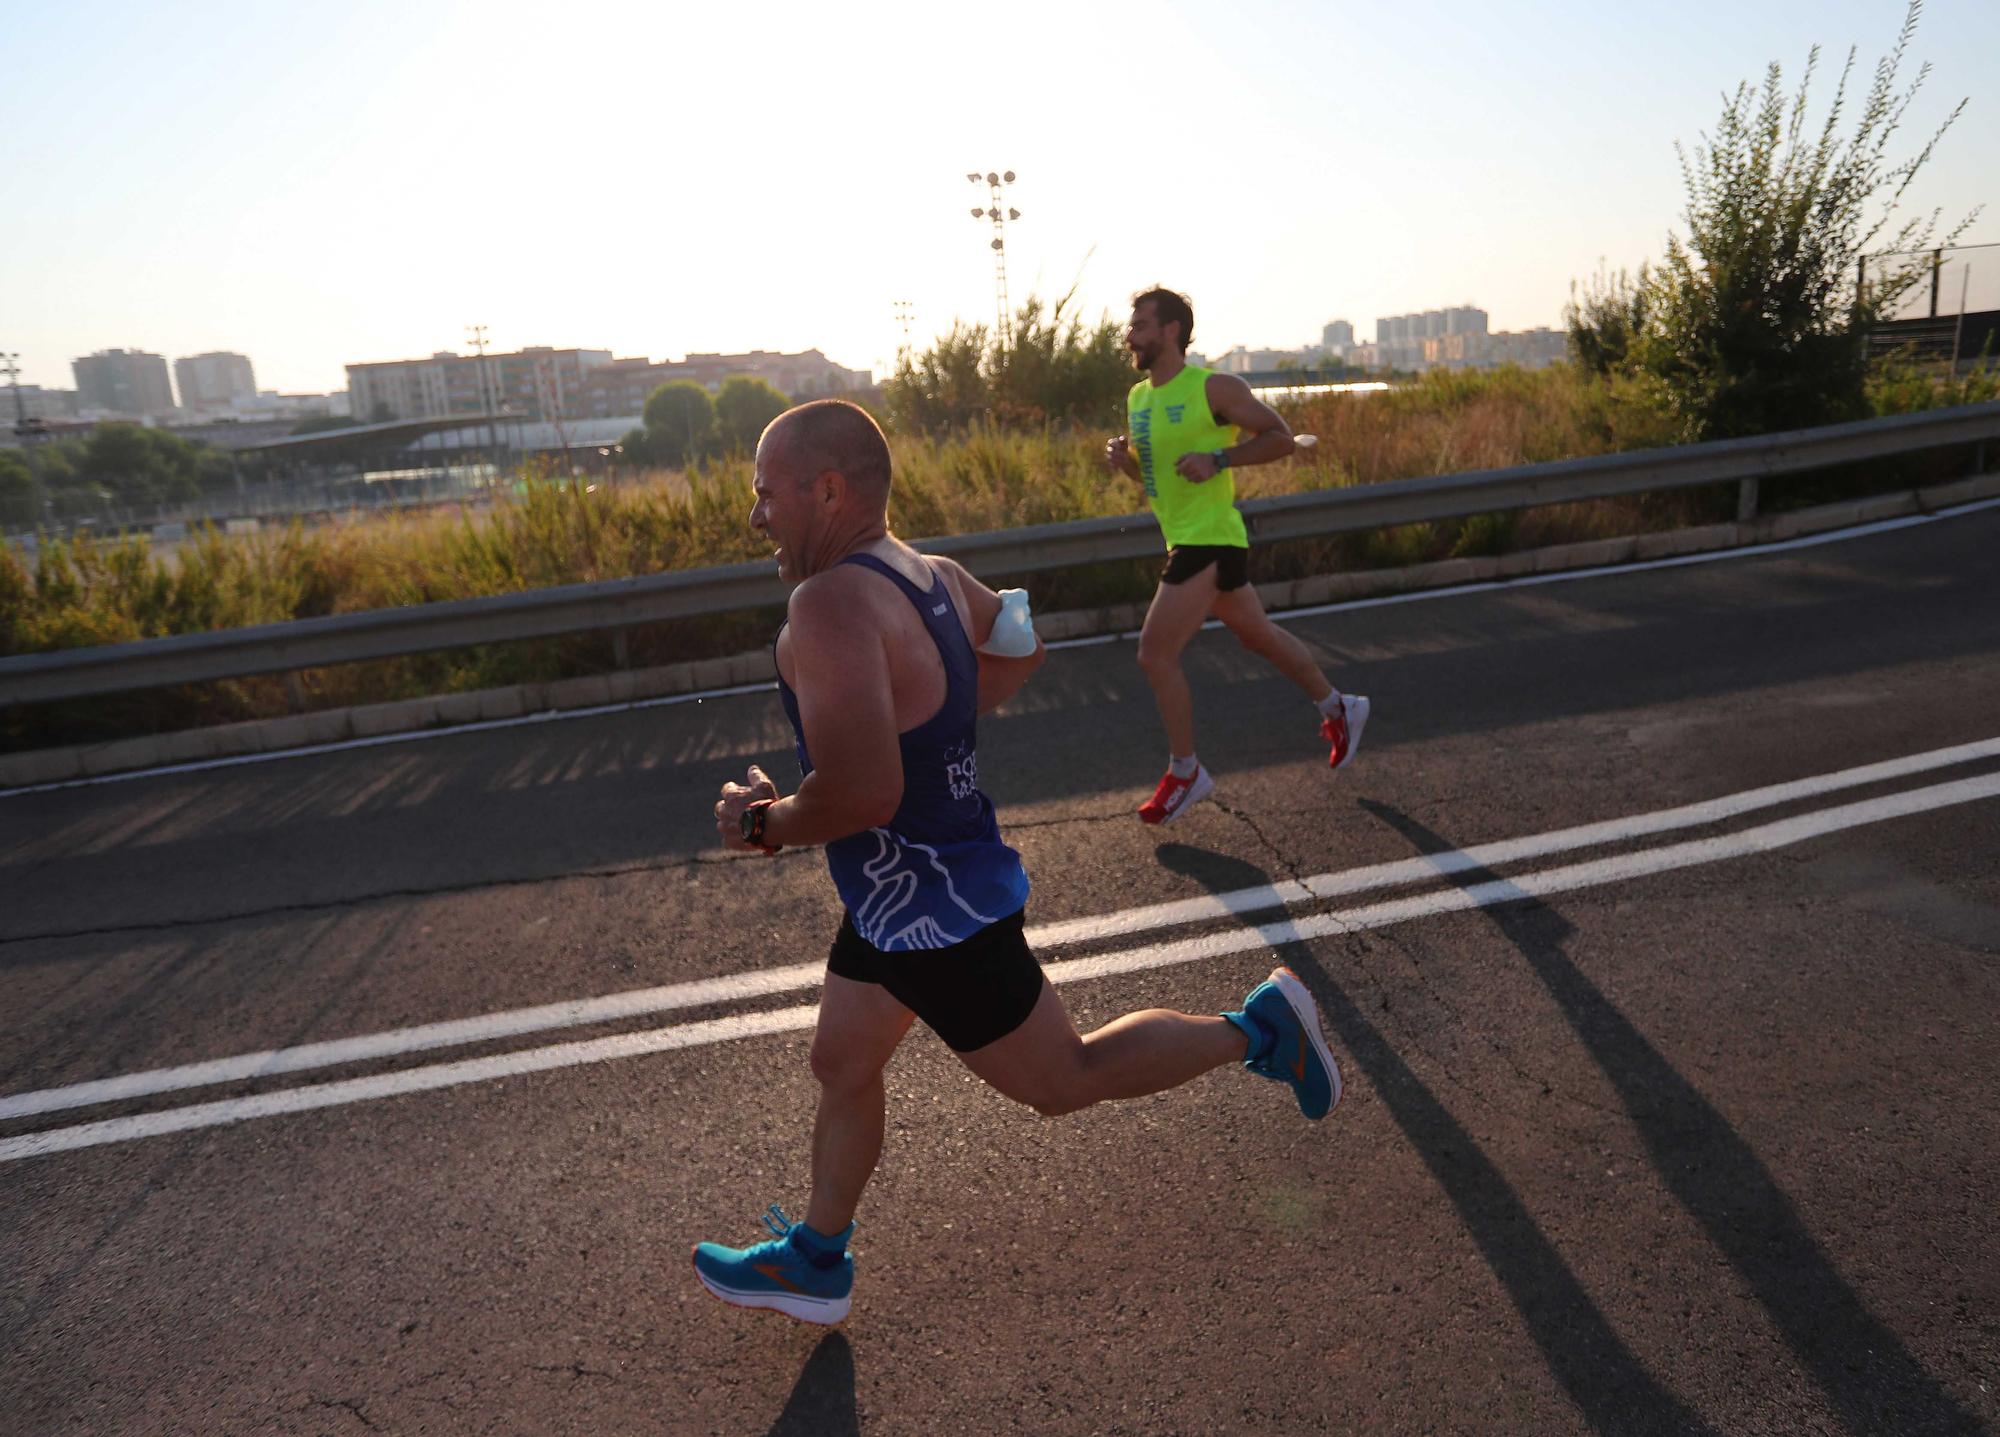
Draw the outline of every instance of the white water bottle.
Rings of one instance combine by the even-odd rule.
[[[987,641],[979,647],[981,651],[1002,657],[1024,657],[1034,654],[1036,639],[1031,619],[1028,593],[1022,588],[1000,590],[1001,607]]]

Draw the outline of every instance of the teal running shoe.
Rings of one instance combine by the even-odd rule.
[[[841,1249],[837,1261],[823,1268],[814,1262],[809,1228],[788,1220],[779,1206],[773,1203],[763,1219],[774,1238],[742,1250],[705,1242],[692,1247],[692,1261],[698,1279],[716,1298],[738,1307],[772,1309],[808,1323],[830,1325],[842,1321],[849,1312],[853,1279],[852,1255]],[[844,1244],[853,1224],[835,1240]]]
[[[1303,1114],[1314,1121],[1325,1117],[1340,1101],[1343,1087],[1339,1068],[1324,1038],[1317,1004],[1308,989],[1288,967],[1280,966],[1246,998],[1243,1012],[1224,1015],[1245,1029],[1251,1040],[1244,1064],[1251,1072],[1291,1085]]]

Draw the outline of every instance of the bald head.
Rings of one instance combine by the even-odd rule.
[[[891,460],[886,438],[873,418],[859,406],[845,400],[828,399],[809,402],[786,411],[766,428],[758,446],[764,459],[798,483],[827,470],[839,472],[858,495],[887,504],[891,476]]]

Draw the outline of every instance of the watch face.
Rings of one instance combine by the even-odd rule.
[[[745,842],[754,842],[758,818],[761,812],[759,807],[753,806],[744,808],[740,816],[740,831]]]

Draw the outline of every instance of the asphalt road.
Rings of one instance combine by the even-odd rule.
[[[1228,1069],[1161,1096],[1045,1121],[980,1087],[921,1029],[891,1066],[889,1147],[861,1214],[854,1313],[835,1333],[718,1306],[691,1279],[691,1241],[750,1242],[767,1203],[804,1208],[811,977],[838,913],[817,854],[738,859],[712,845],[713,790],[751,761],[794,773],[776,697],[763,693],[0,799],[0,1433],[1974,1433],[2000,1421],[2000,1049],[2000,508],[1961,517],[1779,553],[1307,616],[1292,621],[1343,687],[1376,700],[1360,757],[1333,778],[1306,704],[1217,632],[1198,640],[1190,664],[1217,800],[1163,833],[1135,821],[1164,754],[1129,641],[1064,650],[982,731],[981,774],[1036,884],[1028,915],[1058,973],[1080,1027],[1149,1005],[1216,1012],[1282,959],[1318,994],[1349,1085],[1340,1110],[1312,1126],[1279,1087]],[[1186,903],[1311,878],[1315,895],[1284,907]]]

